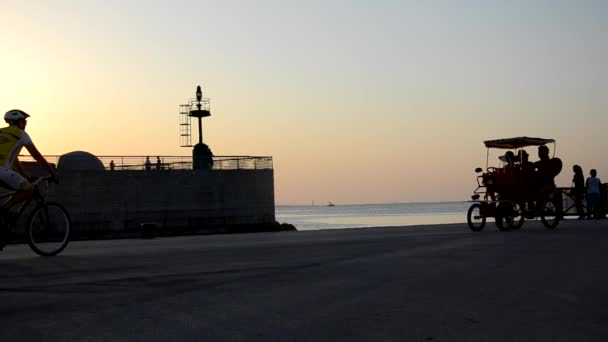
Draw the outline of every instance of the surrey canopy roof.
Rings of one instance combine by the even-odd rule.
[[[511,138],[492,140],[484,141],[485,146],[489,148],[512,149],[516,148],[520,148],[528,146],[540,146],[544,145],[548,143],[553,143],[556,141],[553,139],[549,139],[529,137],[515,137]]]

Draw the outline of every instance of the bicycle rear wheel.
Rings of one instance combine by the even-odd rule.
[[[71,231],[71,220],[68,213],[64,207],[57,203],[49,202],[35,208],[31,213],[28,219],[26,230],[28,244],[33,251],[42,256],[55,256],[67,247]]]

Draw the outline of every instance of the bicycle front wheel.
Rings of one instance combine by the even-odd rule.
[[[67,247],[71,231],[71,220],[66,209],[58,203],[49,202],[35,208],[31,213],[28,219],[26,230],[28,243],[33,251],[42,256],[55,256]]]

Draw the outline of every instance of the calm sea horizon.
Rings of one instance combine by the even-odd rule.
[[[463,201],[457,202],[406,203],[368,204],[337,205],[333,206],[293,205],[276,205],[276,220],[281,223],[293,224],[299,230],[310,230],[398,226],[423,225],[458,223],[465,223],[467,211],[471,203]]]

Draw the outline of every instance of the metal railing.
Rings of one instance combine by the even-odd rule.
[[[101,162],[107,170],[112,170],[111,165],[112,161],[114,165],[113,171],[130,170],[147,170],[146,165],[146,159],[149,158],[149,170],[192,170],[192,156],[158,156],[159,162],[157,164],[157,156],[117,156],[109,155],[107,156],[96,156]],[[273,169],[273,161],[271,156],[213,156],[213,170],[240,170],[238,169],[250,170]],[[61,155],[46,155],[45,157],[48,162],[57,165]],[[20,155],[18,160],[27,162],[34,161],[32,157],[28,155]]]

